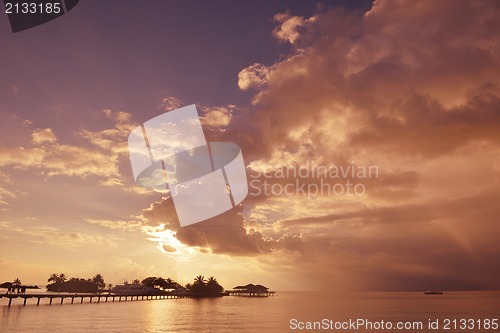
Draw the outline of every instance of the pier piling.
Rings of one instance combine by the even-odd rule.
[[[154,294],[137,294],[131,295],[124,294],[120,295],[110,294],[103,295],[86,293],[87,294],[70,294],[46,293],[24,294],[12,294],[0,295],[0,298],[8,298],[8,306],[11,306],[14,298],[21,298],[23,306],[28,305],[27,301],[30,297],[36,299],[36,305],[40,305],[41,299],[49,299],[48,305],[52,305],[55,298],[57,302],[58,300],[62,306],[66,298],[71,299],[71,304],[74,304],[76,299],[80,298],[80,304],[84,303],[84,299],[88,297],[90,303],[101,303],[101,300],[108,302],[111,298],[113,303],[118,298],[118,302],[127,301],[133,301],[146,300],[150,301],[157,300],[187,298],[192,297],[188,295],[181,295],[174,293],[166,293],[153,295]],[[93,302],[95,298],[97,298],[97,302]]]

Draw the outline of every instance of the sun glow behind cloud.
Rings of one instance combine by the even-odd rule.
[[[193,256],[198,252],[193,248],[189,247],[182,243],[175,237],[175,233],[170,230],[163,230],[159,231],[148,231],[147,234],[151,236],[150,240],[158,243],[158,249],[164,253],[168,253],[170,255],[180,256],[184,258]],[[159,227],[164,229],[164,225]]]

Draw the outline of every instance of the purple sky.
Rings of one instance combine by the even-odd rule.
[[[24,282],[43,283],[50,274],[63,272],[70,276],[90,276],[100,272],[112,284],[152,275],[170,276],[186,283],[196,274],[215,275],[225,287],[248,282],[262,283],[277,289],[297,289],[296,280],[309,289],[488,289],[500,287],[498,203],[500,175],[499,99],[500,55],[500,9],[496,1],[418,1],[353,2],[275,1],[82,1],[71,12],[44,25],[12,35],[5,15],[0,17],[0,40],[2,48],[0,67],[0,252],[0,280],[11,280],[19,276]],[[263,173],[310,165],[376,166],[380,173],[374,178],[357,180],[367,191],[362,195],[249,195],[240,207],[201,224],[180,229],[171,200],[134,186],[126,143],[129,132],[137,125],[170,109],[196,103],[208,139],[235,142],[242,148],[248,175],[259,181],[267,179]],[[308,184],[335,183],[338,179],[309,178]],[[284,186],[297,179],[273,177],[275,186]]]

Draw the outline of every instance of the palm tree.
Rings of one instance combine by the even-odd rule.
[[[175,289],[180,287],[180,284],[176,282],[176,281],[171,278],[166,278],[168,279],[165,279],[166,288],[164,289]]]
[[[221,292],[223,291],[223,287],[219,284],[215,277],[211,276],[207,281],[207,287],[208,291],[213,292]]]
[[[147,277],[141,281],[141,284],[144,286],[153,288],[157,283],[157,277]]]
[[[52,284],[47,285],[46,289],[47,288],[49,291],[49,288],[54,287],[52,291],[59,291],[61,287],[61,284],[67,281],[66,275],[64,273],[58,274],[55,273],[51,274],[48,280],[48,282],[52,282]]]
[[[160,277],[159,277],[155,279],[154,283],[154,287],[159,287],[164,289],[168,289],[166,287],[166,282],[164,278]]]
[[[192,286],[191,287],[191,291],[192,291],[196,293],[201,293],[205,291],[206,287],[206,281],[204,276],[203,275],[199,275],[194,278],[194,282]]]
[[[205,285],[205,277],[203,275],[199,275],[195,277],[194,281],[194,285]]]
[[[59,275],[55,273],[53,273],[53,275],[52,273],[47,281],[48,282],[54,282],[52,283],[56,284],[61,282]]]
[[[21,280],[18,278],[16,278],[13,282],[14,285],[21,285]]]
[[[97,274],[92,278],[92,282],[96,285],[97,285],[98,289],[104,289],[106,285],[106,284],[102,275],[101,274]]]
[[[134,279],[132,282],[133,285],[140,285],[141,283],[142,282],[138,279]]]

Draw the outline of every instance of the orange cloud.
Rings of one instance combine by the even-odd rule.
[[[254,65],[241,71],[238,83],[241,89],[257,88],[250,111],[235,112],[225,132],[217,134],[223,139],[235,141],[241,146],[251,174],[256,171],[281,169],[304,165],[308,162],[325,165],[343,165],[352,162],[379,166],[380,178],[364,182],[368,193],[360,198],[317,197],[312,201],[300,195],[248,198],[245,202],[249,217],[242,226],[258,231],[262,240],[269,239],[272,259],[266,255],[261,260],[273,262],[277,270],[292,266],[297,271],[305,271],[376,288],[414,288],[417,284],[438,286],[445,281],[454,286],[498,287],[500,268],[494,258],[500,250],[495,244],[498,227],[492,217],[499,213],[492,198],[497,197],[500,178],[498,172],[500,113],[500,44],[495,32],[500,30],[500,8],[496,2],[442,1],[437,5],[432,1],[376,1],[368,13],[349,13],[335,8],[317,13],[311,18],[294,17],[287,13],[276,16],[275,38],[291,43],[293,50],[289,56],[268,67]],[[192,231],[184,241],[208,244],[205,233]],[[463,271],[464,262],[477,271]],[[280,185],[291,180],[286,178],[274,180]],[[278,243],[286,244],[290,251],[282,251]],[[308,179],[313,184],[319,179]]]
[[[57,139],[51,128],[46,128],[44,129],[38,129],[32,132],[32,143],[36,145],[42,144],[45,143],[53,143],[57,141]]]

